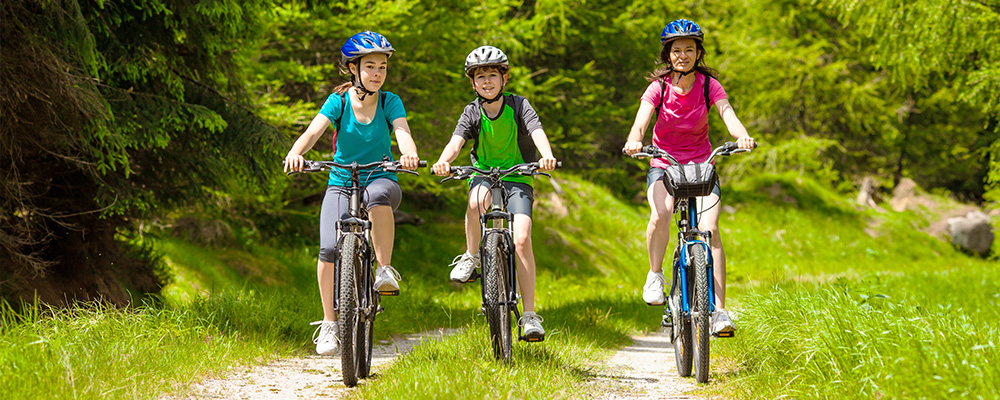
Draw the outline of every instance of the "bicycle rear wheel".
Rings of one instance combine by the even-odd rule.
[[[339,307],[340,347],[343,383],[349,387],[357,386],[359,353],[364,352],[363,345],[358,339],[360,332],[359,304],[359,284],[361,280],[358,273],[362,266],[359,249],[360,243],[360,237],[354,234],[347,234],[342,237],[343,242],[340,248],[339,261],[340,286]]]
[[[499,360],[506,362],[511,362],[512,344],[512,337],[510,310],[506,296],[509,290],[510,283],[506,281],[507,259],[501,248],[502,234],[497,232],[493,232],[486,235],[482,257],[482,261],[485,290],[485,307],[490,334],[490,339],[495,357]]]
[[[695,276],[694,300],[692,317],[694,350],[694,369],[697,382],[704,383],[708,381],[709,373],[709,350],[711,307],[708,292],[708,274],[707,255],[703,245],[695,245],[691,247]]]
[[[686,285],[689,294],[691,291],[691,285],[689,281],[680,281],[680,277],[675,268],[674,279],[676,283],[673,285],[674,289],[670,296],[670,305],[673,318],[673,344],[676,366],[679,376],[686,377],[691,375],[692,365],[692,351],[691,320],[690,315],[683,312],[682,285]]]

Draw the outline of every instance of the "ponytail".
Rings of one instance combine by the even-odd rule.
[[[348,91],[349,89],[353,87],[353,83],[349,81],[344,83],[343,83],[335,87],[333,91],[338,94],[344,93]]]

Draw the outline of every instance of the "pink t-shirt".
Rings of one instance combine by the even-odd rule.
[[[708,134],[708,111],[704,98],[704,89],[705,75],[695,72],[695,82],[688,93],[682,94],[676,89],[670,87],[670,77],[666,77],[667,87],[665,93],[660,81],[651,82],[640,99],[655,106],[660,103],[660,111],[653,129],[653,144],[669,153],[681,163],[706,161],[712,149]],[[709,89],[709,98],[713,105],[719,100],[728,98],[718,79],[711,79]],[[655,158],[650,161],[653,167],[664,168],[670,164],[666,158]],[[664,93],[666,98],[661,102]]]

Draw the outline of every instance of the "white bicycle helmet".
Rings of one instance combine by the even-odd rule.
[[[502,72],[507,72],[509,68],[508,58],[504,52],[497,48],[492,46],[484,45],[473,50],[467,57],[465,63],[466,76],[472,77],[470,73],[475,67],[496,66],[500,68]]]

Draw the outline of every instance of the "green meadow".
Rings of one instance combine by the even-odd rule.
[[[808,179],[790,175],[763,175],[725,186],[727,208],[721,222],[729,266],[729,307],[737,312],[738,335],[733,339],[714,339],[711,382],[698,388],[701,395],[731,398],[881,398],[993,398],[1000,394],[996,341],[1000,318],[1000,275],[995,262],[968,256],[918,230],[929,222],[925,213],[861,211],[837,194]],[[351,398],[587,398],[597,389],[588,384],[599,362],[630,342],[629,336],[658,330],[662,308],[646,306],[639,297],[646,270],[645,243],[646,205],[627,202],[568,172],[557,171],[555,183],[539,179],[533,239],[538,266],[538,311],[545,318],[546,342],[539,344],[515,343],[514,363],[506,366],[491,359],[478,284],[459,285],[448,282],[449,262],[465,247],[459,209],[431,210],[409,209],[428,223],[398,226],[395,256],[404,294],[383,300],[386,311],[377,319],[376,333],[380,339],[438,328],[456,328],[455,334],[425,342],[351,391]],[[309,239],[280,241],[244,238],[225,246],[198,245],[162,232],[136,244],[153,248],[170,279],[161,295],[124,309],[83,303],[59,309],[36,304],[4,306],[0,339],[0,390],[14,398],[153,398],[164,393],[183,393],[189,383],[242,366],[311,353],[311,322],[321,318],[315,275],[314,245]]]

